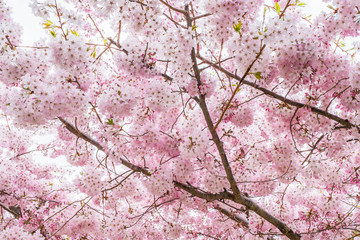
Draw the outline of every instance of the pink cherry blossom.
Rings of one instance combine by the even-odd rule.
[[[126,0],[92,1],[46,0],[30,1],[33,14],[41,18],[46,36],[30,46],[22,39],[21,24],[15,22],[7,0],[0,2],[0,180],[1,239],[101,239],[356,239],[360,230],[359,210],[360,164],[360,109],[359,4],[356,0],[326,0],[328,7],[315,16],[309,18],[309,8],[300,1],[224,0],[204,1]]]

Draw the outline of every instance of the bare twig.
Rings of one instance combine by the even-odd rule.
[[[328,109],[334,100],[348,89],[352,86],[349,86],[343,90],[335,95],[331,100],[325,110],[327,113]]]
[[[61,19],[61,15],[58,8],[57,1],[58,0],[55,0],[55,7],[59,22],[61,31],[62,31],[63,35],[65,40],[69,40],[67,39],[67,35],[64,30],[63,27],[64,24]]]
[[[284,9],[281,14],[280,13],[279,19],[283,17],[286,10],[290,5],[290,1],[292,0],[288,0],[288,1]]]
[[[317,145],[318,145],[325,135],[323,133],[312,147],[312,150],[311,148],[310,152],[302,163],[303,166],[306,162],[307,162],[309,158],[312,154],[314,150],[315,150]]]

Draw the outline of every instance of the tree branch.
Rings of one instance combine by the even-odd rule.
[[[216,124],[215,123],[214,130],[216,130],[218,126],[221,122],[226,112],[230,106],[233,99],[240,88],[240,87],[242,83],[245,79],[249,73],[252,67],[258,59],[262,53],[266,45],[263,45],[256,57],[248,67],[244,74],[243,75],[229,100],[220,117]]]
[[[296,233],[292,230],[284,223],[269,213],[254,202],[250,199],[242,195],[236,199],[233,194],[226,191],[221,192],[216,194],[210,193],[205,192],[195,187],[190,185],[186,185],[177,181],[173,181],[174,186],[182,189],[194,196],[204,199],[208,201],[212,201],[226,199],[231,200],[235,202],[245,206],[250,210],[255,212],[258,215],[263,218],[270,223],[280,230],[280,232],[287,236],[289,239],[296,240],[300,240],[300,235]]]
[[[0,207],[2,208],[13,215],[16,218],[22,217],[21,210],[21,208],[20,207],[12,206],[11,206],[8,208],[2,204],[0,202]]]
[[[231,219],[239,223],[243,226],[247,228],[249,227],[249,225],[248,221],[244,219],[236,214],[231,212],[226,209],[223,208],[219,206],[216,206],[215,209],[217,209],[217,210]]]
[[[237,201],[236,202],[241,204],[247,207],[248,209],[253,211],[260,216],[276,227],[285,235],[290,239],[293,240],[298,240],[301,238],[300,234],[295,233],[292,229],[289,228],[286,224],[275,217],[273,216],[254,202],[250,199],[242,196],[242,198]]]
[[[337,122],[344,126],[346,128],[351,128],[356,126],[352,123],[351,123],[346,119],[341,118],[328,112],[306,104],[297,102],[290,99],[284,97],[273,92],[272,91],[258,85],[258,84],[245,80],[243,80],[243,83],[256,89],[261,91],[267,95],[288,104],[289,105],[294,106],[300,108],[305,107],[305,106],[310,108],[312,112],[313,112],[328,118]],[[240,81],[241,79],[240,77],[215,64],[201,56],[198,56],[199,59],[215,68],[230,77]]]
[[[104,147],[99,143],[95,140],[80,131],[71,124],[65,120],[61,117],[58,117],[60,121],[64,124],[66,129],[67,129],[72,133],[78,137],[86,141],[97,148],[97,149],[106,153]],[[131,163],[125,159],[120,157],[120,159],[121,163],[127,167],[135,172],[140,172],[148,176],[152,175],[151,174],[149,171],[142,167],[135,165]]]
[[[229,163],[222,143],[214,127],[213,121],[212,120],[205,100],[205,96],[204,94],[200,94],[198,101],[197,101],[202,111],[209,130],[212,136],[212,139],[216,145],[217,149],[222,161],[222,164],[224,168],[229,182],[232,190],[236,198],[239,198],[241,194],[238,188],[235,180]],[[200,72],[197,64],[196,57],[195,49],[193,47],[191,53],[191,57],[193,64],[193,68],[198,86],[199,88],[201,85],[201,81]]]
[[[159,1],[162,3],[172,10],[183,14],[186,15],[186,11],[179,9],[174,7],[162,0]]]
[[[288,0],[288,1],[284,9],[281,13],[279,17],[280,20],[282,17],[283,17],[286,10],[289,6],[291,1],[292,0]]]
[[[192,195],[197,197],[208,201],[212,201],[226,199],[232,200],[234,201],[235,199],[233,194],[226,191],[221,192],[216,194],[205,192],[191,185],[186,185],[177,181],[174,180],[173,182],[175,187],[177,187],[184,190]]]
[[[280,231],[291,239],[300,239],[300,236],[292,231],[287,225],[271,215],[251,200],[242,195],[239,190],[239,198],[234,197],[237,196],[227,191],[215,194],[203,192],[196,188],[190,185],[186,185],[176,181],[173,181],[175,187],[181,188],[194,196],[210,201],[225,199],[228,199],[245,206],[272,224],[280,230]],[[98,142],[81,132],[72,125],[62,118],[60,116],[59,119],[71,133],[97,147],[99,150],[104,151],[104,148]],[[122,158],[120,158],[122,164],[135,172],[140,172],[150,177],[151,173],[144,168],[137,166]],[[217,142],[222,146],[216,132]],[[226,158],[225,152],[223,156]],[[210,117],[208,111],[207,113]]]

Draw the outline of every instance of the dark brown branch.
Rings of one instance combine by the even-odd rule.
[[[231,219],[239,223],[243,226],[247,228],[249,227],[249,225],[248,221],[244,219],[236,214],[231,212],[226,209],[223,208],[219,206],[216,206],[215,209],[217,209],[217,210]]]
[[[300,235],[296,233],[292,230],[284,223],[263,209],[250,199],[242,195],[236,199],[233,194],[226,191],[221,192],[216,194],[210,193],[205,192],[195,187],[190,185],[186,185],[177,181],[173,181],[174,185],[179,188],[184,190],[194,196],[204,199],[208,201],[212,201],[226,199],[231,200],[235,202],[243,205],[250,210],[253,211],[260,216],[279,229],[282,234],[286,235],[290,239],[295,240],[300,240]]]
[[[213,193],[209,193],[202,191],[195,187],[190,185],[186,185],[177,181],[173,181],[175,187],[177,187],[184,190],[192,195],[208,201],[222,200],[224,199],[235,200],[234,195],[226,191],[214,194]]]
[[[356,126],[352,123],[351,123],[346,119],[341,118],[328,112],[306,104],[297,102],[284,97],[273,92],[272,91],[258,85],[258,84],[245,80],[243,80],[243,83],[256,89],[261,91],[267,95],[274,98],[279,100],[289,105],[294,106],[298,108],[307,107],[311,109],[311,111],[318,114],[328,118],[337,122],[344,126],[346,128],[351,128]],[[240,77],[213,63],[204,58],[205,57],[198,56],[198,58],[220,71],[230,77],[240,81],[241,79]]]
[[[288,1],[284,9],[281,14],[280,13],[279,19],[283,17],[285,12],[288,7],[289,7],[290,3],[291,0],[288,0]]]
[[[162,3],[172,10],[183,14],[186,15],[186,11],[179,9],[178,9],[174,7],[162,0],[159,1]]]
[[[185,18],[187,23],[187,27],[189,28],[192,27],[192,19],[190,15],[190,11],[189,6],[188,4],[185,4],[185,13],[186,11],[185,16]]]
[[[122,48],[120,44],[114,41],[113,39],[109,38],[107,39],[109,40],[111,44],[113,44],[118,47],[120,51],[122,51],[127,55],[130,53],[125,49]]]
[[[105,152],[105,150],[103,146],[95,140],[83,133],[76,128],[71,124],[65,120],[61,117],[58,117],[60,121],[64,124],[66,129],[67,129],[76,136],[84,140],[94,146],[99,150]],[[140,172],[148,176],[152,175],[151,174],[149,171],[144,168],[135,165],[131,163],[125,159],[124,158],[120,158],[121,163],[127,167],[135,172]]]
[[[205,13],[207,14],[203,14],[192,18],[192,20],[195,20],[205,17],[213,15],[210,13]]]
[[[2,208],[13,215],[16,218],[22,217],[21,211],[20,207],[11,206],[8,208],[0,203],[0,208]]]
[[[217,147],[220,156],[229,182],[232,190],[234,194],[233,197],[234,201],[245,206],[272,224],[280,230],[284,234],[291,239],[300,239],[300,235],[299,235],[294,232],[284,223],[275,217],[270,214],[255,203],[251,200],[243,195],[238,188],[235,180],[225,152],[223,147],[223,143],[221,142],[215,129],[212,121],[210,115],[207,105],[205,101],[205,95],[200,94],[199,98],[195,99],[199,104],[202,111],[213,140]],[[189,193],[194,194],[200,198],[204,197],[212,199],[226,196],[229,197],[228,193],[218,193],[221,195],[207,194],[199,191],[186,185],[181,185],[187,187],[183,190],[189,190]],[[201,86],[201,81],[200,72],[197,65],[195,49],[193,47],[191,54],[193,64],[193,68],[195,76],[198,86]]]
[[[185,4],[185,10],[179,9],[172,6],[166,2],[162,0],[159,1],[168,7],[168,8],[172,10],[180,13],[184,15],[187,25],[188,28],[192,26],[192,22],[197,19],[198,19],[212,15],[213,14],[208,13],[200,15],[195,17],[191,17],[190,14],[189,4]],[[174,22],[175,21],[171,18],[165,15],[167,17],[172,21]],[[182,27],[185,27],[178,23],[175,24],[178,24]]]
[[[300,235],[296,233],[291,229],[284,223],[263,209],[250,199],[246,197],[243,197],[237,201],[239,203],[247,207],[248,209],[253,211],[260,216],[276,227],[285,235],[290,239],[294,240],[298,240],[302,237]]]
[[[205,99],[205,95],[201,94],[200,95],[198,101],[198,103],[202,111],[209,130],[212,136],[212,140],[213,140],[217,147],[217,149],[222,161],[222,164],[225,170],[227,178],[230,184],[232,190],[236,198],[240,197],[241,194],[238,188],[235,180],[228,160],[222,143],[214,127],[214,125],[209,112]],[[193,68],[195,76],[198,86],[199,88],[201,85],[201,81],[200,72],[197,63],[195,50],[196,49],[192,48],[191,57],[193,64]]]
[[[171,81],[174,79],[168,75],[164,73],[165,74],[161,74],[166,80],[167,81]]]

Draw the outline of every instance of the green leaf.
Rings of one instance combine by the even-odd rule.
[[[77,32],[74,30],[70,30],[73,35],[78,36],[79,36]]]
[[[46,21],[47,22],[43,23],[44,27],[44,29],[54,28],[55,27],[51,21],[50,20],[46,20]]]
[[[241,34],[241,28],[242,24],[240,20],[238,23],[239,24],[234,25],[236,24],[233,25],[234,30],[240,34]]]
[[[275,2],[275,10],[276,10],[279,15],[280,13],[280,7],[278,3],[279,2]]]
[[[329,5],[326,7],[330,8],[330,9],[335,11],[336,10],[333,6]]]
[[[302,6],[306,5],[306,3],[299,3],[298,6]]]
[[[259,80],[261,80],[262,76],[261,77],[261,72],[257,72],[252,74]]]
[[[51,35],[54,37],[56,37],[56,33],[54,31],[50,30]]]
[[[112,118],[109,118],[106,123],[106,124],[111,125],[115,125],[115,124]]]
[[[96,52],[95,47],[90,55],[91,57],[95,58],[96,56]]]
[[[194,25],[196,24],[192,25],[192,31],[196,31],[194,30],[198,27]]]

